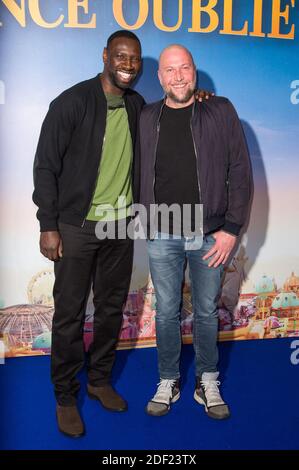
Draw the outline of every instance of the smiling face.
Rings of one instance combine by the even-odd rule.
[[[180,46],[173,45],[167,48],[163,51],[160,57],[158,74],[161,85],[162,86],[167,97],[166,104],[171,107],[177,108],[187,106],[194,101],[194,94],[196,79],[196,71],[192,57],[188,50]]]
[[[116,37],[107,48],[104,48],[103,54],[104,70],[101,76],[104,91],[107,93],[118,94],[123,94],[126,89],[130,87],[140,70],[141,66],[141,50],[138,41],[125,37]]]

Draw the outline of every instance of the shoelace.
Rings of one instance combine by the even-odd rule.
[[[169,392],[171,396],[173,387],[176,381],[176,380],[167,379],[163,379],[156,385],[158,385],[157,394],[161,392],[162,393]]]
[[[202,381],[200,382],[205,392],[209,394],[209,399],[211,400],[215,399],[219,399],[220,395],[219,389],[218,388],[220,384],[220,381],[210,380],[206,381]]]

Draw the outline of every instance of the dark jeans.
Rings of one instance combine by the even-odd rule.
[[[129,239],[99,240],[95,235],[95,222],[86,221],[83,228],[61,223],[59,229],[63,245],[63,256],[60,261],[55,262],[55,273],[54,296],[55,312],[53,317],[51,374],[54,385],[56,398],[58,403],[65,406],[75,404],[80,385],[76,375],[84,365],[85,359],[83,339],[83,330],[86,304],[91,284],[93,284],[94,306],[94,338],[88,352],[88,380],[91,385],[98,386],[109,382],[115,356],[115,349],[119,336],[122,320],[122,309],[127,298],[132,270],[133,250],[133,241]]]

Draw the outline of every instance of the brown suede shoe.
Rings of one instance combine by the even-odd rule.
[[[110,384],[107,384],[99,387],[95,387],[88,384],[87,389],[89,398],[97,400],[101,403],[104,408],[110,411],[117,411],[119,412],[126,411],[128,407],[126,401],[118,394],[116,392]]]
[[[76,405],[72,406],[61,406],[57,404],[56,411],[58,426],[59,430],[64,434],[70,437],[75,438],[80,437],[84,435],[84,426],[79,413]]]

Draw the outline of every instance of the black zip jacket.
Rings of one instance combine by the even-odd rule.
[[[251,170],[247,146],[241,124],[234,107],[228,99],[221,97],[214,97],[201,103],[197,101],[194,103],[192,115],[190,122],[197,162],[197,173],[199,185],[200,201],[203,206],[203,228],[205,234],[220,229],[232,234],[238,235],[246,219],[248,213],[251,189]],[[159,121],[165,101],[160,101],[144,107],[141,114],[140,125],[141,169],[140,203],[144,205],[147,211],[149,221],[149,209],[151,204],[155,204],[155,170],[156,152],[159,135]],[[154,235],[151,229],[150,236]]]
[[[58,221],[81,227],[89,210],[96,184],[101,156],[106,124],[107,102],[102,87],[99,74],[96,77],[78,84],[65,91],[54,100],[51,104],[42,126],[34,163],[34,186],[33,201],[38,207],[37,216],[40,222],[40,231],[47,231],[58,230]],[[144,100],[138,93],[128,89],[124,95],[125,106],[127,111],[133,147],[137,149],[134,153],[132,169],[133,195],[134,201],[138,201],[139,197],[140,164],[138,151],[139,147],[136,143],[139,119]]]

